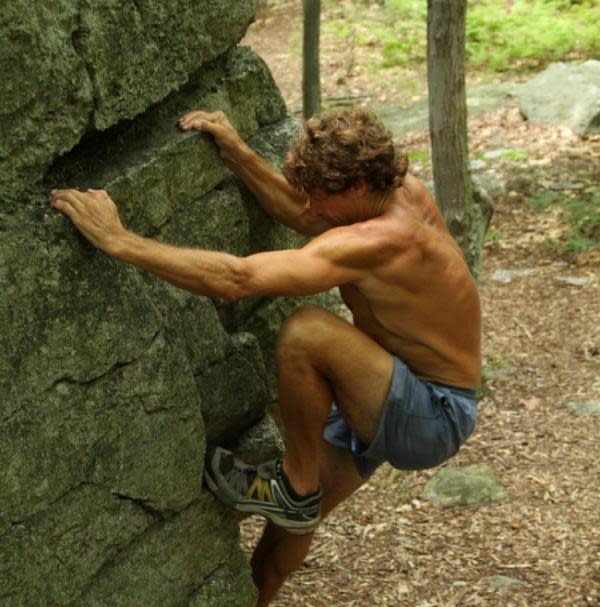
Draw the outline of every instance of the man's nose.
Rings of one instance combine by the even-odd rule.
[[[319,214],[318,210],[317,210],[313,204],[312,205],[310,200],[305,204],[305,208],[311,216],[318,216]]]

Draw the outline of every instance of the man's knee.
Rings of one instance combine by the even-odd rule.
[[[300,309],[293,313],[283,324],[279,334],[277,348],[278,360],[297,354],[304,355],[319,349],[327,337],[332,324],[338,319],[335,315],[321,308],[314,306],[309,306]]]

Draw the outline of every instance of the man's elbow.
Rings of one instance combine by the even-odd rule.
[[[251,296],[244,290],[232,285],[233,286],[229,287],[219,295],[229,303],[236,303],[241,300],[245,299]]]
[[[230,279],[223,289],[221,296],[229,302],[232,303],[257,295],[256,289],[253,288],[252,273],[246,258],[237,258],[232,269]]]

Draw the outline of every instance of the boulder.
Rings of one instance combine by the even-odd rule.
[[[252,607],[257,597],[240,543],[237,518],[201,486],[206,444],[220,441],[255,461],[281,454],[282,443],[275,424],[264,416],[271,399],[273,341],[283,318],[299,301],[259,299],[235,304],[189,294],[135,268],[118,263],[86,243],[66,217],[48,206],[49,192],[52,187],[105,188],[115,200],[126,226],[141,234],[178,245],[220,249],[238,255],[303,244],[303,238],[273,223],[242,184],[224,167],[210,136],[178,131],[176,117],[194,108],[225,111],[250,145],[277,167],[298,131],[264,62],[249,49],[234,47],[253,16],[254,0],[178,0],[166,3],[155,0],[51,0],[41,3],[7,0],[0,6],[2,91],[0,118],[0,407],[0,604],[4,607],[35,605],[182,607]]]
[[[578,135],[590,135],[600,133],[600,61],[590,60],[579,64],[554,63],[523,86],[519,99],[521,113],[533,123],[546,124],[569,127]]]

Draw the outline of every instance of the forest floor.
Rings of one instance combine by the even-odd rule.
[[[400,474],[386,465],[318,528],[310,556],[282,589],[273,607],[396,607],[518,606],[541,607],[600,606],[600,416],[582,416],[566,406],[570,402],[600,401],[600,250],[580,252],[547,244],[550,237],[559,241],[570,228],[566,211],[560,204],[532,205],[531,200],[548,191],[558,196],[597,195],[600,181],[600,138],[578,138],[566,129],[534,126],[523,119],[514,103],[509,105],[469,121],[470,157],[482,159],[480,172],[505,185],[503,193],[495,198],[495,211],[482,259],[480,288],[483,316],[483,358],[486,378],[476,431],[450,465],[486,464],[504,485],[510,498],[503,502],[470,508],[437,509],[422,496],[424,486],[437,470]],[[407,105],[416,96],[402,89],[403,78],[419,85],[414,90],[426,91],[423,64],[412,73],[382,70],[376,77],[360,66],[372,63],[376,48],[357,49],[329,35],[322,36],[322,80],[325,99],[331,106],[342,102]],[[269,64],[289,106],[297,112],[300,98],[301,3],[282,2],[262,10],[243,43],[252,46]],[[413,173],[430,180],[427,132],[410,135],[397,142],[413,152]],[[249,552],[260,532],[261,521],[254,518],[242,523],[242,545]],[[512,578],[512,587],[499,589],[503,577]]]

